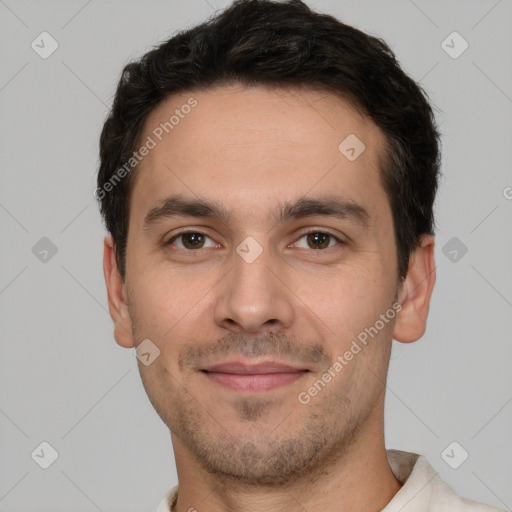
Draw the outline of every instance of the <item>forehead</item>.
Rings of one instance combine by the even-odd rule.
[[[294,199],[300,196],[338,192],[345,198],[373,207],[387,202],[380,180],[380,162],[385,146],[383,133],[370,119],[360,113],[346,100],[333,94],[313,89],[254,87],[231,85],[169,96],[147,118],[141,139],[143,144],[151,139],[153,147],[138,165],[132,196],[132,216],[139,218],[160,200],[171,194],[225,201],[227,210],[238,207],[240,215],[256,214],[261,220],[263,209],[275,208],[276,200]]]

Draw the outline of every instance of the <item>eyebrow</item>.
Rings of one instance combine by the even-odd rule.
[[[314,216],[331,217],[354,222],[364,228],[368,228],[371,218],[367,210],[362,206],[352,201],[335,196],[325,196],[316,198],[310,198],[302,197],[293,202],[285,202],[281,204],[277,211],[272,217],[278,224],[307,217]],[[144,219],[143,230],[148,230],[154,225],[164,220],[179,216],[216,219],[224,223],[230,223],[231,213],[220,203],[204,199],[186,199],[179,195],[173,195],[161,200],[148,211]]]

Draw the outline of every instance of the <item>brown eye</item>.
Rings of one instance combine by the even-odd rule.
[[[314,249],[323,249],[329,246],[330,239],[330,235],[323,233],[309,233],[307,236],[308,245]]]
[[[337,243],[338,245],[342,242],[338,238],[331,234],[326,232],[318,231],[312,231],[303,234],[299,240],[306,239],[306,248],[297,241],[296,245],[302,248],[319,250],[317,249],[326,249],[331,247]]]
[[[211,238],[206,235],[202,233],[198,232],[194,232],[183,232],[171,238],[167,243],[169,245],[174,245],[180,249],[191,250],[204,249],[206,240]],[[215,246],[214,242],[213,244],[209,246]]]

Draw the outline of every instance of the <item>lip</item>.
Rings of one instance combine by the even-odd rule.
[[[240,392],[264,392],[276,389],[292,383],[301,378],[308,370],[304,368],[299,368],[275,361],[265,361],[254,364],[241,361],[230,361],[210,366],[201,370],[209,380],[229,389]]]
[[[257,363],[251,363],[240,360],[234,360],[213,365],[203,369],[204,371],[211,372],[219,372],[233,374],[255,374],[278,373],[289,373],[302,371],[306,368],[300,368],[279,362],[270,360],[266,361],[261,361]]]

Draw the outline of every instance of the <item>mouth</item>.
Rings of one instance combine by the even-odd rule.
[[[241,361],[230,361],[223,363],[214,365],[200,370],[210,381],[235,391],[240,392],[264,392],[273,390],[290,384],[300,379],[310,370],[296,367],[274,361],[266,361],[255,364],[246,363]]]

